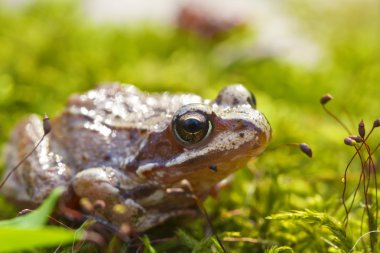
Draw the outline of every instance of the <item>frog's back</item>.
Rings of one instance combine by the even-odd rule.
[[[150,94],[142,92],[133,86],[127,85],[112,84],[102,86],[81,95],[75,95],[71,97],[64,112],[53,122],[52,139],[52,145],[61,151],[65,151],[68,162],[72,166],[81,169],[97,166],[104,166],[121,167],[134,159],[145,144],[150,133],[163,131],[170,123],[173,113],[180,107],[185,104],[202,102],[199,96],[188,94],[178,94],[174,95],[167,93],[154,93]]]

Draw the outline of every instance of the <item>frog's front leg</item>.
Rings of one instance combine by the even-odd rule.
[[[73,182],[73,188],[76,195],[80,198],[87,198],[92,204],[99,200],[106,204],[103,208],[97,209],[95,215],[103,216],[105,219],[116,225],[121,225],[122,223],[126,223],[136,229],[136,221],[144,214],[145,209],[131,198],[128,193],[129,192],[128,187],[132,189],[132,188],[136,187],[136,182],[118,171],[110,167],[101,167],[97,168],[88,168],[75,175]]]
[[[184,190],[176,192],[172,192],[161,185],[150,182],[139,181],[137,178],[130,178],[128,175],[110,167],[103,167],[99,168],[91,168],[83,170],[76,175],[73,182],[73,187],[76,194],[79,198],[87,198],[92,204],[101,199],[106,206],[101,209],[97,209],[95,215],[100,215],[115,225],[120,226],[124,223],[132,227],[134,232],[141,232],[162,223],[172,217],[183,215],[193,215],[197,212],[194,208],[195,203],[190,194]]]
[[[58,155],[56,151],[61,150],[58,144],[52,145],[52,140],[48,134],[36,149],[21,165],[12,175],[7,181],[1,190],[4,195],[14,202],[25,205],[29,207],[41,203],[50,193],[53,189],[59,186],[67,186],[71,176],[71,169],[64,163],[62,156]],[[35,146],[40,140],[44,134],[42,120],[37,115],[31,115],[19,124],[13,132],[6,153],[7,165],[7,169],[4,175],[7,175]]]

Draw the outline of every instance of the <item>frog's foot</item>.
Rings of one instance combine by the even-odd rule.
[[[152,194],[141,202],[146,209],[144,216],[139,219],[137,223],[138,232],[141,232],[163,223],[169,219],[181,216],[186,216],[186,217],[199,215],[199,209],[197,206],[198,201],[196,196],[192,192],[191,186],[187,180],[183,180],[171,186],[165,190],[166,194],[162,195],[158,194],[162,190],[157,190]],[[155,196],[157,198],[152,198]],[[161,199],[159,196],[161,195]]]
[[[36,149],[21,165],[6,182],[3,189],[0,189],[5,196],[12,201],[24,205],[35,205],[41,203],[50,193],[55,187],[67,185],[71,176],[70,170],[62,161],[62,157],[55,154],[52,150],[49,136],[48,134]],[[43,124],[40,118],[35,115],[31,115],[19,124],[13,132],[8,146],[6,152],[6,158],[8,166],[4,175],[6,175],[25,157],[32,151],[35,146],[40,140],[44,134],[43,129]]]
[[[76,195],[80,198],[86,198],[92,203],[105,203],[102,208],[95,209],[94,215],[103,217],[114,225],[120,228],[125,224],[131,227],[132,232],[142,232],[163,222],[172,217],[187,215],[194,215],[197,213],[192,195],[182,189],[182,191],[168,193],[162,188],[156,185],[144,184],[137,182],[118,170],[108,167],[103,167],[99,168],[90,168],[77,173],[73,182],[73,188]]]
[[[176,210],[164,212],[160,210],[147,210],[146,214],[137,222],[137,232],[142,232],[147,230],[153,227],[163,223],[169,219],[181,216],[188,217],[195,217],[200,212],[193,208],[188,208],[190,209]]]

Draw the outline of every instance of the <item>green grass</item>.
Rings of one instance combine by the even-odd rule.
[[[212,99],[221,87],[230,83],[243,83],[253,91],[258,101],[258,109],[266,115],[273,128],[273,139],[268,151],[254,162],[236,173],[233,183],[216,199],[209,198],[205,204],[219,238],[231,238],[223,243],[229,252],[325,252],[350,252],[359,237],[369,231],[362,186],[352,208],[347,228],[343,226],[345,211],[341,201],[343,186],[342,179],[346,167],[355,149],[343,144],[343,140],[348,134],[322,110],[319,100],[324,93],[330,93],[336,98],[327,105],[355,134],[360,119],[364,120],[368,134],[374,120],[380,116],[380,61],[379,5],[374,1],[348,1],[334,7],[315,1],[312,5],[300,0],[287,1],[288,10],[304,29],[306,34],[320,45],[324,53],[316,66],[308,67],[288,63],[274,57],[256,59],[244,58],[227,61],[216,50],[222,43],[230,47],[238,47],[247,34],[240,31],[225,40],[206,40],[171,27],[145,24],[134,27],[123,25],[95,25],[85,19],[75,3],[60,1],[54,4],[47,1],[39,1],[24,8],[12,10],[0,7],[0,142],[3,148],[13,126],[25,115],[30,113],[58,115],[70,94],[87,90],[102,82],[113,81],[132,83],[146,91],[180,91],[197,93]],[[210,246],[217,252],[221,250],[215,238],[203,231],[204,220],[200,218],[194,222],[177,224],[179,231],[168,228],[167,237],[175,236],[178,240],[154,243],[162,234],[163,226],[141,237],[147,252],[206,252]],[[348,170],[347,191],[349,201],[359,180],[361,167],[357,158]],[[282,144],[306,141],[313,148],[314,156],[311,160],[295,149]],[[353,250],[370,252],[370,239],[375,243],[378,233],[363,237]],[[0,218],[13,218],[18,212],[0,198]],[[379,130],[375,130],[367,142],[373,147],[379,143]],[[369,192],[373,199],[376,191],[372,183]],[[375,209],[373,204],[369,214],[374,215]],[[377,241],[373,251],[380,250]],[[375,162],[380,155],[377,151],[374,157]],[[379,227],[372,224],[371,229]],[[2,160],[0,171],[4,166]]]
[[[2,242],[0,245],[0,252],[16,252],[22,250],[32,250],[36,248],[50,247],[60,245],[69,244],[81,239],[84,238],[83,231],[78,230],[78,231],[71,230],[60,227],[49,226],[45,226],[49,216],[54,208],[58,198],[62,194],[63,190],[57,187],[38,209],[29,212],[12,219],[0,221],[0,237]]]

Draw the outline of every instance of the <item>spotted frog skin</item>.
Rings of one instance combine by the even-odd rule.
[[[250,159],[262,153],[271,138],[271,128],[265,116],[256,109],[255,100],[252,94],[242,85],[230,85],[221,90],[215,100],[211,101],[192,94],[145,93],[131,85],[109,84],[70,98],[64,111],[51,122],[52,130],[37,149],[9,179],[1,190],[3,195],[17,204],[25,206],[34,206],[42,202],[55,187],[61,186],[66,189],[65,194],[67,199],[86,199],[93,203],[101,199],[105,205],[94,214],[117,226],[126,223],[139,233],[163,222],[171,217],[193,213],[196,209],[193,195],[203,200],[217,183],[242,166]],[[11,170],[34,146],[43,135],[43,125],[39,117],[32,115],[20,123],[14,130],[6,152],[7,171]],[[115,206],[122,207],[122,211],[115,211]]]

